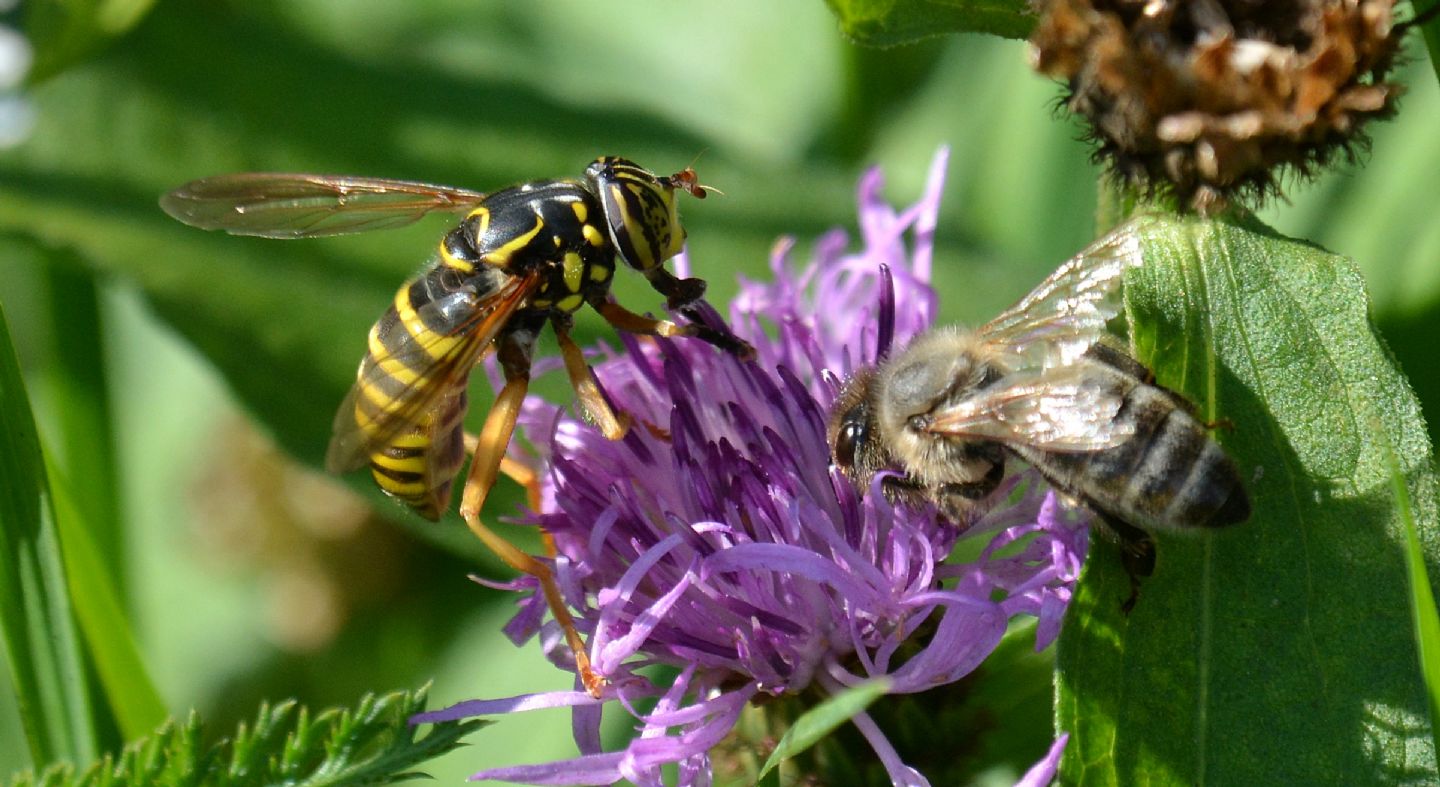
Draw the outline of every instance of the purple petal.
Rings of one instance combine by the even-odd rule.
[[[520,695],[513,697],[489,700],[472,700],[459,703],[440,710],[416,714],[409,719],[412,724],[449,721],[479,716],[518,712],[549,708],[597,704],[601,701],[582,691],[557,691]]]
[[[1068,742],[1068,733],[1061,735],[1052,745],[1045,757],[1030,768],[1016,784],[1016,787],[1045,787],[1053,782],[1057,774],[1060,759]]]
[[[512,783],[538,785],[610,785],[623,778],[620,766],[624,756],[623,752],[585,755],[574,758],[542,764],[515,766],[491,769],[477,773],[468,778],[473,781],[493,780]]]

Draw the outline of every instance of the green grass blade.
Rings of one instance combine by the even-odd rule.
[[[71,611],[55,523],[53,501],[49,491],[38,436],[4,314],[0,308],[0,436],[0,535],[0,628],[9,661],[22,720],[35,764],[43,765],[59,759],[87,761],[96,755],[96,738],[87,691],[84,664]]]
[[[1425,563],[1425,557],[1414,515],[1409,489],[1398,459],[1387,443],[1382,441],[1386,451],[1392,487],[1398,514],[1404,525],[1406,565],[1409,581],[1412,622],[1421,671],[1426,683],[1432,737],[1435,743],[1436,751],[1440,751],[1440,728],[1435,727],[1440,721],[1440,615]]]
[[[52,342],[46,392],[53,403],[55,439],[46,446],[55,452],[46,456],[57,461],[68,479],[83,479],[84,494],[73,499],[112,581],[122,579],[126,542],[120,524],[110,386],[105,353],[105,337],[100,290],[94,275],[73,250],[42,246],[47,262],[43,269],[47,287]],[[158,720],[144,727],[147,732]]]
[[[800,716],[780,740],[762,767],[759,777],[762,781],[772,770],[786,760],[805,751],[888,692],[892,683],[887,679],[878,679],[865,682],[845,690],[825,700]]]
[[[112,716],[124,738],[131,740],[147,734],[166,720],[167,710],[140,654],[125,610],[107,564],[84,516],[76,504],[76,498],[60,472],[47,461],[56,522],[64,547],[70,590],[76,615]]]

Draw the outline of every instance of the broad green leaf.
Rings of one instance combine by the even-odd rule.
[[[773,750],[761,769],[760,778],[764,778],[770,771],[781,763],[805,751],[888,692],[891,686],[889,679],[879,678],[853,686],[829,697],[798,717]]]
[[[1397,456],[1427,563],[1433,572],[1440,549],[1430,448],[1416,400],[1368,322],[1366,293],[1352,262],[1312,246],[1281,237],[1256,223],[1161,220],[1143,232],[1147,263],[1126,278],[1126,304],[1136,356],[1155,370],[1159,382],[1191,397],[1205,420],[1226,422],[1215,433],[1246,477],[1254,511],[1251,521],[1214,534],[1157,537],[1158,565],[1128,617],[1120,609],[1130,586],[1113,547],[1097,542],[1072,606],[1058,651],[1060,727],[1072,735],[1061,767],[1064,781],[1079,784],[1433,783],[1437,768],[1424,686],[1413,655],[1403,531],[1386,456]]]
[[[0,307],[0,445],[0,629],[33,762],[44,765],[59,759],[88,759],[96,755],[96,735],[88,699],[84,662],[72,615],[56,527],[54,505],[46,479],[45,466],[31,409],[11,342],[9,326]]]
[[[29,77],[33,81],[44,80],[92,54],[112,40],[124,34],[140,21],[154,4],[154,0],[32,0],[27,5],[25,24],[26,32],[35,50],[35,58]]]
[[[986,33],[1004,37],[1022,39],[1028,36],[1035,23],[1035,16],[1027,3],[1010,0],[825,0],[838,19],[844,32],[858,43],[875,46],[889,46],[908,43],[940,35],[965,32]]]

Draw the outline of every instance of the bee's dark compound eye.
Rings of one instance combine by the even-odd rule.
[[[848,470],[854,466],[858,446],[868,438],[868,430],[863,420],[850,420],[848,417],[839,430],[834,448],[834,457],[839,467]]]

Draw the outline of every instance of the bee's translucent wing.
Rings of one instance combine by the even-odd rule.
[[[979,335],[1004,355],[1007,369],[1044,368],[1073,363],[1104,334],[1106,323],[1117,315],[1120,309],[1118,290],[1124,271],[1142,263],[1143,257],[1136,231],[1145,220],[1141,219],[1121,226],[1064,263],[1029,294],[979,330]]]
[[[271,173],[242,173],[205,178],[188,183],[162,196],[159,204],[169,215],[190,226],[235,234],[284,239],[333,235],[404,226],[431,212],[464,212],[485,200],[485,193],[413,181],[326,175]]]
[[[432,301],[413,311],[413,318],[401,318],[393,311],[388,312],[370,333],[369,352],[361,364],[356,382],[341,405],[333,424],[333,435],[327,452],[326,465],[331,472],[346,472],[367,464],[370,453],[387,447],[400,432],[425,425],[443,399],[465,385],[472,368],[517,309],[524,304],[540,281],[535,273],[510,279],[491,293],[477,294],[460,291]],[[444,333],[416,327],[439,322],[458,326]],[[466,309],[466,318],[457,323],[451,315],[457,309]]]
[[[1047,451],[1095,451],[1118,446],[1133,435],[1133,426],[1127,422],[1117,423],[1116,417],[1124,401],[1124,392],[1116,388],[1107,375],[1087,375],[1085,363],[1045,370],[1029,370],[1008,375],[995,385],[935,411],[924,428],[927,432],[955,437],[997,441],[1005,444],[1030,446]]]

